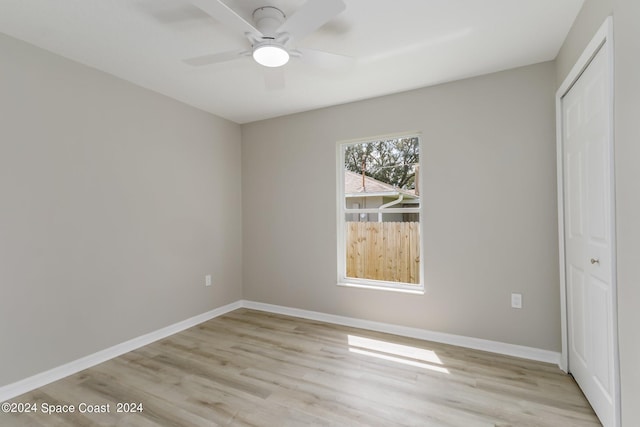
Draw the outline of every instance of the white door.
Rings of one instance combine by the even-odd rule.
[[[606,49],[600,48],[580,77],[562,99],[564,223],[568,354],[569,371],[574,377],[605,427],[614,426],[616,418],[615,402],[616,396],[615,342],[614,267],[612,214],[613,210],[611,161],[612,151],[610,105],[610,71]]]

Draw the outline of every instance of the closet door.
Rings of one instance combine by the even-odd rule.
[[[585,70],[562,99],[563,153],[564,227],[568,354],[569,369],[591,404],[605,427],[615,425],[615,379],[614,358],[615,354],[614,267],[612,214],[613,210],[612,179],[612,153],[610,105],[610,71],[606,50],[601,46]]]

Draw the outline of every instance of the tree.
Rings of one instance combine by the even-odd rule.
[[[345,169],[358,173],[363,173],[367,176],[403,189],[415,189],[415,168],[419,163],[419,142],[417,137],[404,138],[391,139],[348,145],[345,149]]]

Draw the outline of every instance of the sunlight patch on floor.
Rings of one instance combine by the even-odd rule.
[[[358,354],[374,357],[385,360],[448,374],[449,370],[441,366],[442,362],[434,351],[406,345],[397,344],[385,341],[352,335],[348,335],[349,351]]]

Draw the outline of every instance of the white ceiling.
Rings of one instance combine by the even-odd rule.
[[[298,46],[332,52],[357,58],[350,69],[329,70],[295,58],[284,67],[285,89],[266,89],[264,69],[249,57],[226,63],[195,67],[185,64],[182,59],[213,53],[249,47],[247,39],[193,6],[186,0],[0,0],[0,31],[81,63],[88,65],[238,123],[243,123],[412,89],[554,59],[584,0],[345,0],[346,10],[310,36],[297,42]],[[249,21],[253,9],[267,5],[276,6],[289,16],[304,4],[306,0],[226,0],[227,4]]]

